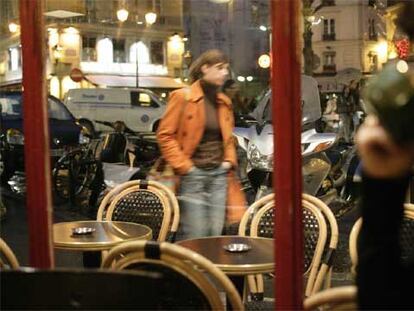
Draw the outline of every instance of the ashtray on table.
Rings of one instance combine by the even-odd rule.
[[[90,235],[97,230],[95,228],[87,227],[79,227],[77,228],[72,228],[72,235]]]
[[[232,243],[224,246],[223,247],[226,251],[234,253],[245,252],[251,249],[251,246],[247,244],[241,243]]]

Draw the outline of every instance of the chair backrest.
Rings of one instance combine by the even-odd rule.
[[[274,200],[274,194],[272,193],[263,197],[251,204],[247,210],[245,211],[241,220],[239,226],[238,234],[242,236],[250,235],[250,232],[251,222],[254,216],[257,212],[267,204],[272,203]]]
[[[341,287],[336,287],[321,291],[311,296],[304,301],[304,309],[307,310],[358,310],[357,301],[357,290],[356,286],[343,286]]]
[[[31,269],[19,270],[1,271],[1,310],[15,309],[64,310],[74,309],[89,310],[96,309],[100,310],[113,309],[119,310],[130,309],[143,309],[148,310],[164,308],[158,300],[157,288],[165,282],[162,275],[154,272],[136,271],[106,271],[89,269],[85,270],[37,270]]]
[[[154,240],[163,241],[166,239],[171,218],[171,210],[169,207],[167,199],[161,191],[154,189],[142,188],[141,185],[130,187],[124,190],[113,199],[107,211],[107,220],[132,222],[146,225],[152,229],[153,237]]]
[[[19,263],[14,253],[13,252],[4,240],[0,238],[0,269],[8,268],[15,269],[19,268]]]
[[[163,185],[154,181],[138,180],[134,180],[119,185],[110,191],[103,199],[98,209],[97,220],[112,220],[129,221],[147,225],[153,230],[153,238],[159,241],[163,241],[167,239],[170,241],[174,241],[178,226],[180,217],[178,201],[173,192]]]
[[[243,310],[243,305],[240,297],[236,289],[227,276],[210,261],[204,257],[188,249],[166,242],[159,243],[150,241],[131,241],[119,245],[113,248],[104,259],[101,268],[126,269],[134,269],[156,271],[162,274],[166,280],[161,288],[157,289],[161,296],[158,299],[169,299],[170,307],[177,307],[176,302],[183,309],[191,308],[195,309],[199,309],[198,303],[204,305],[208,302],[208,309],[219,310],[225,309],[215,283],[224,290],[234,310]]]
[[[325,288],[330,287],[330,283],[332,274],[333,267],[333,262],[336,249],[337,249],[339,233],[338,226],[336,219],[333,213],[329,207],[321,200],[312,195],[306,194],[302,194],[302,200],[311,203],[321,211],[324,217],[327,224],[328,233],[328,237],[329,243],[325,243],[324,256],[318,272],[315,278],[313,287],[311,292],[306,292],[307,297],[321,290],[324,282],[325,282]],[[310,279],[314,276],[310,275]]]
[[[167,196],[170,206],[172,213],[171,221],[169,227],[169,234],[167,237],[167,241],[170,242],[175,242],[175,241],[180,219],[180,214],[179,203],[177,198],[175,194],[170,188],[159,182],[153,181],[148,181],[150,187],[153,187],[160,190]]]
[[[400,233],[400,238],[401,256],[403,260],[407,257],[414,252],[414,204],[404,204],[404,216],[402,221]],[[355,270],[358,262],[357,245],[358,238],[362,225],[363,220],[361,216],[355,223],[352,228],[349,238],[349,251],[351,259],[352,266],[351,270],[354,275],[356,272]]]
[[[313,287],[315,278],[319,269],[327,238],[327,226],[322,212],[312,204],[304,200],[302,202],[303,209],[302,220],[304,232],[304,273],[309,276],[306,288],[306,292],[310,292]],[[273,202],[269,202],[262,208],[261,208],[253,218],[251,224],[251,236],[256,237],[274,237],[274,216],[275,210]]]
[[[308,278],[305,295],[308,296],[320,290],[324,282],[329,288],[332,271],[332,264],[334,253],[337,247],[338,241],[338,227],[337,222],[330,208],[323,202],[319,199],[308,194],[302,194],[302,204],[304,208],[303,219],[305,237],[304,252],[304,259],[305,273],[308,272]],[[275,198],[274,194],[269,194],[252,204],[245,213],[240,223],[239,230],[239,235],[251,234],[251,231],[255,231],[254,235],[273,238],[273,212],[272,208]],[[322,224],[321,228],[314,226],[316,222]],[[253,229],[252,222],[255,217],[255,225],[256,229]],[[324,237],[320,236],[321,240],[317,243],[321,232]],[[316,233],[319,229],[323,230],[318,233]],[[259,212],[261,216],[256,216]],[[315,209],[320,211],[316,213]],[[262,222],[258,219],[262,218]],[[329,239],[329,243],[325,242]]]

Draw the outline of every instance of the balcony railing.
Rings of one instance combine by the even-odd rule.
[[[322,36],[322,40],[325,41],[335,41],[336,39],[336,34],[334,33],[324,33]]]
[[[323,65],[323,72],[326,73],[335,73],[336,71],[336,64],[330,64],[328,65]]]

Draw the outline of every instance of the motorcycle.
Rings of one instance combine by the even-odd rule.
[[[106,193],[115,186],[126,181],[145,178],[147,172],[151,167],[154,162],[159,156],[158,146],[156,142],[152,142],[142,133],[135,133],[130,129],[121,121],[111,122],[95,120],[95,122],[110,127],[113,131],[103,133],[99,139],[91,139],[89,144],[84,145],[66,154],[59,159],[53,171],[53,184],[59,197],[66,200],[69,199],[72,207],[82,207],[86,204],[88,215],[94,216],[99,202]]]
[[[135,179],[145,179],[148,172],[160,154],[157,141],[154,133],[147,133],[145,132],[137,133],[128,128],[122,121],[110,122],[94,120],[97,123],[112,127],[113,131],[103,135],[103,142],[102,149],[98,155],[103,164],[103,169],[105,178],[104,180],[107,187],[111,188],[123,182]]]
[[[234,133],[238,142],[238,146],[246,152],[247,162],[246,170],[247,176],[251,186],[254,190],[256,200],[272,191],[273,155],[273,125],[268,122],[264,124],[256,124],[255,126],[245,129],[236,128]],[[330,172],[331,168],[331,162],[325,152],[329,148],[333,146],[336,141],[336,134],[328,133],[318,133],[313,129],[309,129],[302,133],[302,158],[303,184],[304,192],[311,194],[325,197],[324,201],[329,201],[327,199],[336,195],[331,191],[327,191],[327,186],[323,184]]]
[[[351,171],[355,172],[355,165],[358,161],[353,147],[339,145],[337,133],[317,133],[316,128],[316,123],[321,118],[321,114],[317,84],[312,77],[302,76],[302,131],[301,138],[302,158],[303,188],[304,192],[318,197],[328,204],[338,200],[344,202],[354,196],[349,190],[354,181],[347,175]],[[242,183],[250,201],[256,200],[272,191],[273,155],[273,129],[271,115],[271,93],[269,90],[259,103],[252,116],[259,120],[252,126],[238,127],[233,131],[238,144],[238,151],[242,150],[247,160],[245,166],[240,168],[240,172]]]

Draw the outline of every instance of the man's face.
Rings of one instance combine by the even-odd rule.
[[[215,85],[219,87],[223,85],[226,80],[229,73],[228,67],[228,63],[219,63],[212,65],[208,65],[206,64],[201,67],[201,70],[203,74],[203,78],[202,79],[211,84]]]

